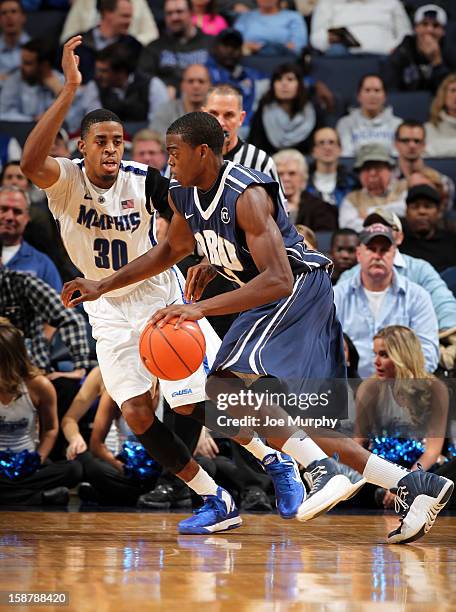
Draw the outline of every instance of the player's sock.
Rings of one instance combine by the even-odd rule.
[[[374,454],[371,454],[367,462],[363,472],[363,475],[368,482],[383,488],[388,489],[395,488],[399,480],[400,480],[410,471],[406,469],[388,461]]]
[[[255,431],[254,436],[251,441],[247,444],[240,444],[255,457],[261,461],[268,455],[274,454],[278,451],[266,445],[258,436]]]
[[[217,495],[218,486],[211,476],[200,467],[195,477],[186,483],[192,490],[199,495],[203,496],[212,495]]]
[[[288,439],[282,447],[282,451],[288,454],[296,460],[297,462],[306,467],[315,461],[319,461],[328,457],[316,443],[302,431],[297,431],[292,437]]]

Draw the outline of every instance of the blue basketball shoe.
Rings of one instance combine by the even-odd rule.
[[[406,543],[415,541],[425,535],[432,527],[439,512],[443,509],[450,499],[454,486],[452,481],[442,476],[424,471],[420,469],[407,473],[398,483],[398,487],[390,490],[396,494],[395,501],[395,510],[400,516],[400,526],[388,534],[388,543]]]
[[[295,517],[298,509],[305,497],[306,491],[299,472],[297,464],[293,458],[284,453],[277,452],[266,456],[261,462],[266,472],[271,478],[275,489],[277,510],[280,516],[285,519],[290,519]]]
[[[179,523],[178,528],[179,533],[184,534],[206,534],[233,529],[238,527],[242,524],[242,520],[236,507],[233,499],[227,491],[218,486],[216,495],[211,495],[203,496],[204,504],[194,512],[193,516],[183,520]]]

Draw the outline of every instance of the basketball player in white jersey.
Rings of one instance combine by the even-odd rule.
[[[156,170],[138,162],[123,162],[123,128],[118,116],[101,108],[86,115],[81,124],[81,138],[78,144],[83,159],[75,160],[49,157],[49,152],[74,98],[81,81],[75,49],[81,44],[81,36],[75,36],[64,45],[62,63],[65,79],[63,90],[32,131],[25,143],[21,167],[25,175],[35,184],[46,191],[51,212],[58,222],[63,240],[72,261],[87,277],[101,280],[145,252],[156,243],[153,225],[156,210],[163,210],[167,205],[168,181]],[[97,356],[106,390],[120,408],[129,426],[152,457],[187,483],[206,502],[195,516],[180,522],[180,533],[208,533],[238,527],[242,522],[230,494],[217,485],[213,480],[191,457],[183,442],[155,417],[150,391],[152,383],[151,377],[140,361],[138,347],[140,333],[153,313],[159,309],[175,303],[183,303],[184,281],[177,269],[172,268],[152,278],[109,293],[85,306],[97,344]],[[205,367],[211,367],[220,344],[219,339],[205,319],[200,323],[206,339],[206,362],[192,377],[179,381],[160,381],[163,393],[172,408],[195,415],[194,404],[205,399]],[[296,480],[297,466],[291,458],[264,445],[266,471],[274,468],[276,481],[284,478],[294,483],[288,492],[278,491],[278,509],[294,516],[305,494],[303,483]]]

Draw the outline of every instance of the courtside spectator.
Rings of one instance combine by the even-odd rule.
[[[81,481],[82,469],[78,463],[66,461],[51,463],[48,458],[56,440],[58,432],[57,399],[55,389],[39,369],[32,364],[26,350],[23,334],[6,318],[0,316],[0,353],[2,357],[0,361],[0,452],[9,454],[9,461],[3,456],[0,474],[0,505],[66,505],[69,500],[69,490]],[[16,469],[23,472],[14,478],[3,470],[17,453],[21,453],[21,462],[16,461]]]
[[[415,452],[404,453],[399,462],[407,469],[437,471],[442,463],[441,454],[443,450],[447,425],[449,402],[448,390],[445,384],[427,371],[420,341],[416,334],[406,326],[392,325],[382,329],[374,336],[373,345],[375,360],[375,374],[361,383],[356,396],[356,424],[355,439],[379,455],[385,457],[385,451],[378,443],[378,437],[389,439],[389,444],[395,443],[399,449],[406,440],[421,443],[422,449],[417,448]],[[394,505],[395,494],[384,489],[377,489],[374,495],[379,505],[388,508]]]

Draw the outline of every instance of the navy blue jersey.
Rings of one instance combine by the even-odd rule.
[[[325,268],[329,270],[332,265],[331,260],[319,252],[307,250],[302,237],[288,219],[287,213],[279,197],[279,184],[265,174],[231,162],[225,162],[220,176],[208,205],[203,207],[197,187],[183,188],[175,179],[170,182],[170,195],[179,213],[184,216],[200,246],[210,262],[219,273],[241,286],[260,273],[247,247],[245,235],[236,224],[236,205],[238,197],[251,185],[263,185],[275,203],[275,220],[282,235],[291,268],[295,276],[319,268]]]

